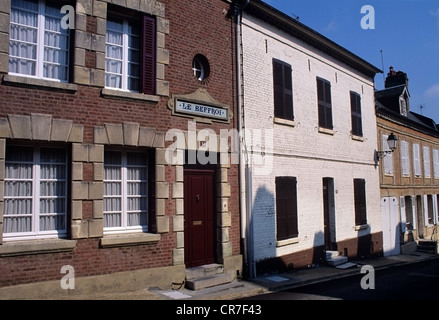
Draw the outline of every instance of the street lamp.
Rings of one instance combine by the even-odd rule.
[[[397,146],[397,142],[398,140],[396,136],[392,133],[391,133],[388,138],[387,141],[389,149],[390,150],[382,151],[376,151],[377,161],[389,154],[393,153]]]

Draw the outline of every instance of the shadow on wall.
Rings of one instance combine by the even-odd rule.
[[[277,256],[279,249],[276,238],[277,232],[276,227],[275,196],[264,186],[258,188],[251,209],[250,223],[252,232],[249,234],[252,245],[252,251],[254,259],[254,271],[257,276],[265,274],[275,274],[284,272],[288,270],[302,268],[313,267],[323,263],[324,251],[324,234],[322,230],[315,231],[313,242],[313,248],[311,248],[297,252],[293,252],[294,243],[285,245],[290,246],[291,250],[282,256]],[[300,224],[298,228],[300,238]],[[254,258],[259,256],[259,259]]]

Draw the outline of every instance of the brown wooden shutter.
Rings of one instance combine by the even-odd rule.
[[[155,20],[153,17],[145,15],[142,22],[142,67],[141,82],[142,93],[154,95],[155,94],[156,70],[156,31]]]
[[[361,103],[361,99],[360,95],[354,92],[350,92],[351,108],[352,130],[352,134],[354,135],[361,136],[363,135],[362,130]]]
[[[354,179],[354,190],[355,212],[355,221],[356,225],[363,225],[367,223],[366,210],[366,201],[365,184],[365,180],[363,179]]]
[[[298,236],[297,209],[297,181],[295,177],[275,177],[276,191],[276,204],[277,240],[283,240],[296,237]]]
[[[292,69],[290,65],[281,61],[273,59],[273,74],[274,96],[274,116],[280,118],[290,120],[294,120],[293,108],[292,85]]]
[[[329,82],[325,80],[318,78],[317,79],[318,105],[319,126],[325,128],[329,129],[333,129],[332,118],[332,109],[331,90],[331,86]]]

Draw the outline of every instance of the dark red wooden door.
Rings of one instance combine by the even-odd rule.
[[[184,216],[185,220],[184,224],[185,244],[185,261],[186,267],[194,267],[214,262],[214,241],[215,237],[214,230],[214,171],[208,170],[184,170]]]

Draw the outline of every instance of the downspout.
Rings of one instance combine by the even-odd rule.
[[[252,235],[253,235],[251,216],[251,179],[251,172],[249,166],[249,162],[245,136],[244,109],[243,82],[243,72],[242,31],[242,10],[249,4],[250,0],[238,1],[234,2],[236,29],[235,39],[236,43],[237,89],[237,110],[239,134],[239,152],[240,156],[239,169],[239,180],[241,227],[241,233],[243,236],[244,268],[246,272],[246,278],[251,279],[255,278],[255,272]]]

